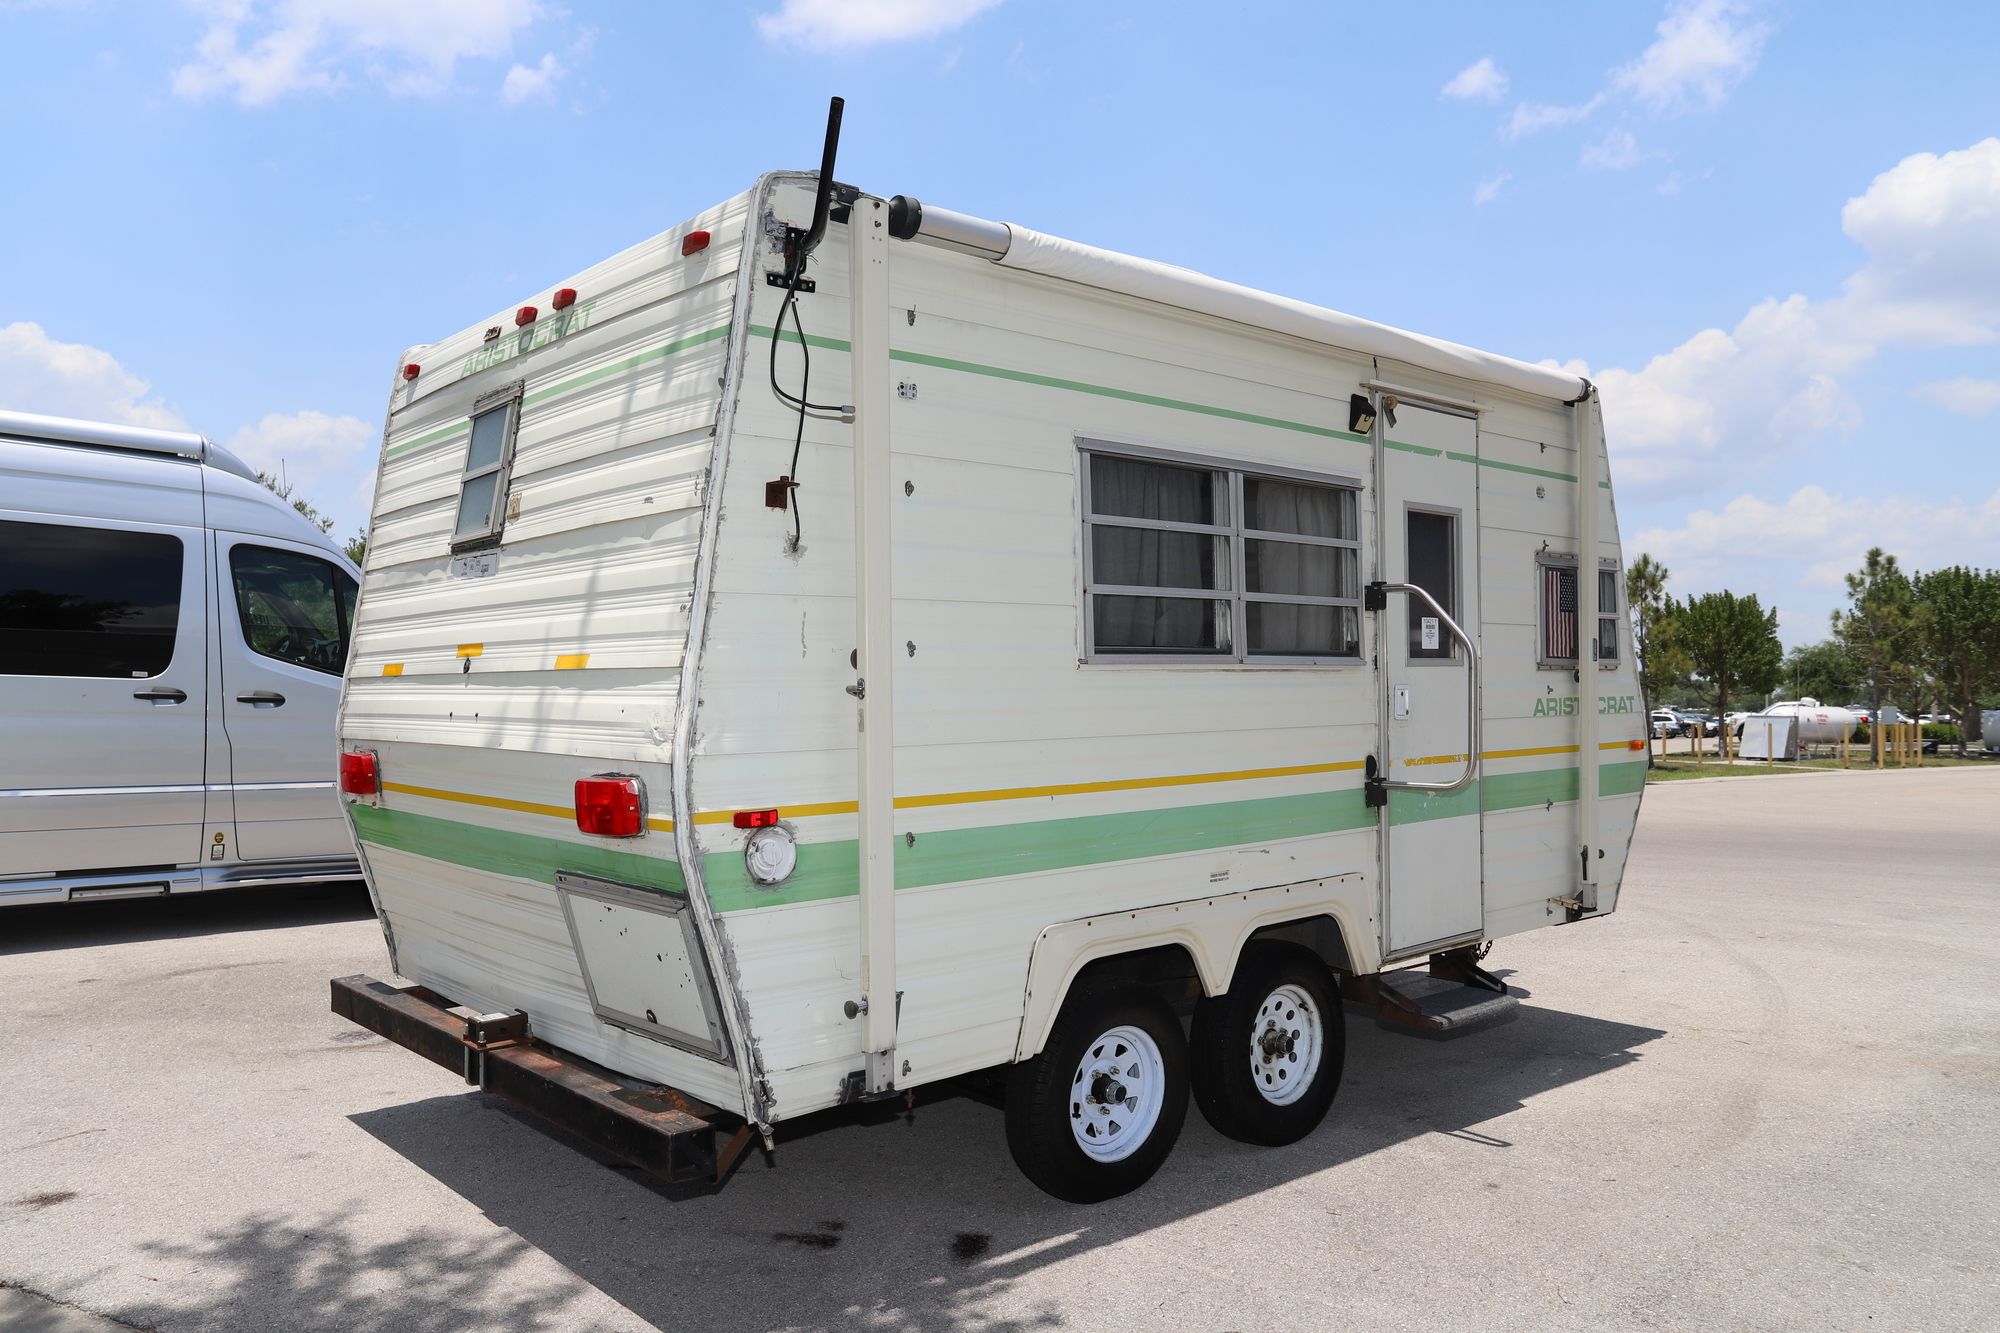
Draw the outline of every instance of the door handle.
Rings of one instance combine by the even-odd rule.
[[[1465,768],[1454,781],[1442,783],[1391,780],[1377,776],[1368,778],[1370,805],[1386,804],[1386,791],[1394,789],[1442,794],[1458,791],[1470,785],[1480,772],[1483,727],[1479,712],[1479,652],[1471,638],[1426,589],[1411,583],[1375,582],[1365,588],[1364,608],[1370,611],[1386,611],[1388,594],[1395,593],[1411,596],[1426,604],[1463,648],[1467,670],[1468,744]]]
[[[285,703],[285,696],[273,691],[258,690],[239,693],[236,697],[238,702],[259,706],[277,707]]]
[[[133,698],[155,704],[184,702],[187,696],[185,691],[169,687],[155,687],[134,692]]]

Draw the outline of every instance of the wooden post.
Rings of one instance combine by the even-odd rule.
[[[1768,721],[1765,726],[1766,734],[1766,767],[1773,766],[1774,734],[1774,724]]]
[[[1841,741],[1841,762],[1844,770],[1850,767],[1850,753],[1851,729],[1843,731]]]

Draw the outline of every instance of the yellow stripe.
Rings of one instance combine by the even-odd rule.
[[[387,677],[395,677],[403,674],[404,664],[399,662],[384,664],[380,675]]]
[[[472,658],[481,656],[483,652],[483,643],[458,644],[456,654],[458,658]]]
[[[1485,751],[1481,758],[1487,761],[1505,759],[1579,753],[1580,746],[1566,745]],[[1465,755],[1461,753],[1407,759],[1402,762],[1407,766],[1464,763]],[[1624,750],[1632,744],[1629,739],[1599,743],[1599,750]]]
[[[590,654],[584,653],[558,655],[555,661],[555,670],[572,670],[586,668]]]
[[[574,822],[575,812],[573,807],[549,805],[489,796],[389,782],[382,782],[382,790],[451,802],[545,816]],[[650,818],[646,821],[648,828],[663,832],[672,832],[674,825],[669,818]]]
[[[1314,775],[1363,769],[1365,761],[1343,761],[1331,763],[1209,773],[909,796],[895,798],[895,808],[906,809],[1135,790],[1258,779]],[[853,800],[809,805],[783,805],[778,807],[785,818],[855,813],[859,807]],[[696,824],[730,823],[735,811],[704,811],[695,815]]]

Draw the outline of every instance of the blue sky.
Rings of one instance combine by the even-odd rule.
[[[1665,558],[1682,593],[1728,586],[1778,604],[1788,643],[1821,637],[1844,571],[1877,542],[1919,567],[2000,560],[2000,295],[2000,8],[1697,0],[1660,5],[1202,5],[991,0],[743,0],[703,5],[424,0],[0,0],[0,123],[13,191],[0,216],[0,406],[195,428],[288,475],[350,533],[361,524],[391,368],[401,348],[457,329],[743,188],[766,168],[814,166],[827,95],[848,98],[842,179],[1174,263],[1511,355],[1584,367],[1603,385],[1625,546]]]

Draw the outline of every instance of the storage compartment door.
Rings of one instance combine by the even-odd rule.
[[[712,1058],[724,1058],[724,1043],[716,997],[685,897],[567,872],[557,872],[558,890],[592,1007],[600,1021]]]

